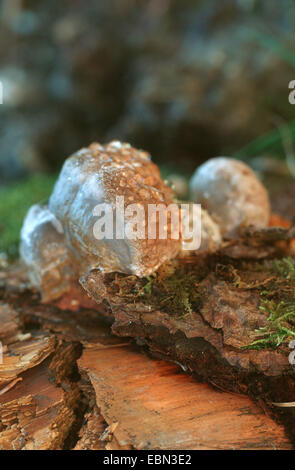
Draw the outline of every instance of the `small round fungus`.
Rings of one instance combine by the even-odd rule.
[[[193,201],[201,204],[219,226],[223,236],[236,236],[241,229],[250,226],[254,226],[258,228],[263,228],[268,226],[270,215],[270,204],[267,191],[263,185],[258,179],[255,174],[247,165],[240,161],[225,157],[217,157],[209,160],[199,167],[195,172],[190,182],[190,192]]]

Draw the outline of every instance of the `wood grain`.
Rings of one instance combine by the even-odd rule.
[[[120,446],[138,449],[288,449],[293,448],[285,435],[283,428],[266,415],[248,397],[215,391],[207,385],[198,383],[192,378],[184,375],[176,365],[153,359],[129,346],[105,350],[98,348],[85,349],[79,363],[79,367],[88,373],[96,394],[97,404],[108,425],[118,423],[113,434]]]

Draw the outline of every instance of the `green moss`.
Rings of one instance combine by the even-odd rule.
[[[252,290],[259,293],[260,299],[259,309],[266,317],[266,325],[252,332],[250,344],[242,349],[275,349],[279,347],[283,350],[288,345],[289,341],[295,337],[295,264],[291,257],[282,259],[268,260],[263,262],[243,261],[239,260],[234,263],[222,264],[220,263],[216,265],[216,275],[236,289],[248,290]]]
[[[141,296],[143,301],[156,306],[162,310],[174,315],[180,318],[184,318],[200,308],[202,297],[204,294],[204,289],[200,284],[206,272],[194,263],[186,263],[181,261],[181,258],[164,264],[154,275],[147,278],[144,282],[144,286],[138,291],[137,296]]]
[[[153,274],[145,278],[139,278],[135,276],[128,276],[118,273],[110,275],[110,281],[113,287],[115,295],[121,298],[123,302],[132,303],[141,303],[151,306],[152,309],[160,310],[178,318],[184,318],[198,311],[202,304],[202,300],[205,293],[205,288],[200,284],[208,272],[208,268],[201,263],[198,257],[198,264],[193,259],[191,263],[189,258],[184,259],[178,258],[164,264]]]
[[[33,176],[26,181],[9,186],[0,189],[0,253],[5,252],[11,257],[15,257],[18,253],[18,249],[20,230],[26,213],[31,205],[48,198],[52,190],[56,177],[53,175],[38,174]]]
[[[266,326],[254,331],[255,338],[246,349],[264,349],[269,348],[274,349],[280,346],[285,347],[291,339],[295,337],[295,266],[292,258],[285,258],[285,259],[268,262],[265,268],[270,270],[271,275],[268,279],[268,283],[260,288],[260,295],[261,299],[259,308],[267,317],[267,321]]]

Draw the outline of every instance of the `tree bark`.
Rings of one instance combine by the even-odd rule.
[[[248,314],[254,315],[257,298],[241,292],[239,297],[225,288],[212,273],[203,279],[210,294],[206,300],[207,310],[181,320],[160,310],[150,311],[147,304],[122,304],[122,299],[115,295],[112,277],[91,273],[91,279],[95,279],[95,289],[91,288],[91,294],[100,304],[92,302],[78,285],[56,304],[41,304],[37,293],[30,290],[25,272],[17,265],[0,273],[0,339],[4,348],[3,363],[0,367],[0,449],[248,449],[289,449],[293,447],[293,427],[289,424],[290,410],[281,416],[270,407],[271,400],[290,400],[294,382],[292,369],[278,353],[264,353],[255,358],[252,351],[240,352],[237,347],[238,336],[243,344],[246,333],[236,317],[234,323],[237,333],[227,337],[227,322],[242,303]],[[83,283],[87,291],[93,283],[88,277]],[[228,306],[222,314],[219,305]],[[214,318],[208,317],[215,308]],[[255,402],[240,392],[255,398]],[[231,299],[230,309],[225,301]],[[283,418],[285,428],[279,421]]]

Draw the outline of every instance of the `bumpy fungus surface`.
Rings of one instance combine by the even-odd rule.
[[[105,204],[105,209],[115,207],[117,196],[124,196],[124,209],[131,204],[138,204],[145,209],[147,215],[147,204],[161,204],[168,205],[173,202],[173,192],[162,181],[158,167],[152,163],[148,154],[133,148],[129,145],[115,141],[105,146],[95,143],[86,149],[82,149],[67,160],[64,165],[49,202],[49,207],[51,211],[63,225],[68,245],[74,256],[81,265],[81,270],[86,272],[94,268],[99,268],[105,272],[119,271],[142,276],[150,274],[161,264],[176,255],[179,249],[179,241],[172,240],[146,239],[148,238],[132,240],[125,236],[120,240],[115,228],[119,213],[114,214],[114,231],[113,238],[98,239],[94,236],[93,229],[97,218],[94,214],[95,207],[99,204]],[[125,215],[125,222],[129,219]]]
[[[214,221],[207,211],[201,208],[200,216],[201,220],[201,231],[200,246],[195,250],[190,250],[190,244],[191,240],[182,240],[182,253],[184,256],[189,254],[190,251],[196,251],[197,253],[210,252],[214,252],[221,246],[222,242],[222,237],[220,229],[218,225]],[[191,211],[189,214],[189,227],[191,234],[197,225],[197,221],[194,221],[194,215]]]
[[[156,270],[161,264],[177,255],[180,247],[180,240],[172,239],[171,234],[169,213],[167,224],[168,239],[159,239],[158,234],[153,240],[147,237],[148,223],[148,204],[162,204],[166,207],[173,202],[173,192],[162,180],[157,166],[151,162],[149,154],[122,143],[115,141],[104,146],[96,143],[80,150],[69,158],[65,162],[46,208],[36,207],[28,213],[22,230],[21,253],[31,272],[31,278],[36,286],[40,286],[45,298],[60,295],[68,286],[67,278],[84,274],[93,269],[99,269],[103,272],[119,272],[136,275],[140,277],[147,276]],[[118,237],[117,221],[122,232],[122,219],[118,219],[130,204],[140,205],[143,210],[146,225],[144,239],[131,239],[123,233],[123,238]],[[109,213],[113,211],[113,228],[111,234],[102,239],[97,238],[94,228],[99,216]],[[49,287],[50,292],[44,293],[43,284],[51,285],[53,276],[55,280],[64,278],[63,266],[67,261],[69,274],[56,293]],[[123,230],[135,213],[124,214]],[[118,196],[123,196],[119,210],[115,210]],[[103,203],[103,211],[98,214],[95,209]]]
[[[31,282],[42,294],[42,299],[45,301],[57,298],[68,289],[75,276],[75,269],[68,250],[66,244],[62,226],[60,223],[50,211],[47,205],[38,204],[31,207],[26,216],[21,232],[21,238],[20,253],[28,268]]]
[[[192,199],[206,209],[220,228],[223,236],[235,236],[241,229],[252,225],[258,228],[263,228],[268,226],[270,215],[270,204],[267,191],[251,169],[242,162],[230,158],[222,157],[211,159],[198,168],[192,178],[190,184],[190,188]]]

